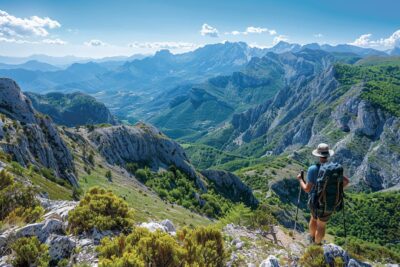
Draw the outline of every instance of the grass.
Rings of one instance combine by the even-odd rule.
[[[109,166],[98,153],[94,151],[94,166],[90,167],[90,175],[84,170],[86,166],[91,166],[82,160],[82,151],[83,147],[76,144],[73,152],[79,179],[79,184],[85,193],[90,188],[96,186],[110,190],[118,196],[124,199],[135,212],[135,216],[137,220],[143,222],[151,220],[157,220],[170,219],[176,225],[182,226],[187,225],[207,225],[212,223],[212,221],[196,213],[191,212],[180,206],[167,203],[160,199],[157,195],[134,178],[125,173],[121,168]],[[107,171],[111,171],[112,183],[106,177]],[[68,138],[67,142],[72,142]]]

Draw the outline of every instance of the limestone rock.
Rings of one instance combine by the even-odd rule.
[[[198,187],[205,190],[205,186],[201,178],[191,164],[184,150],[179,144],[168,138],[164,134],[154,127],[143,123],[139,123],[133,127],[124,125],[118,126],[99,128],[90,133],[88,137],[95,145],[99,151],[110,164],[115,164],[123,166],[127,163],[132,162],[147,162],[153,169],[157,170],[161,167],[165,168],[171,165],[174,165],[196,181]]]
[[[275,256],[271,255],[268,258],[262,262],[259,267],[278,267],[280,266],[278,260]]]
[[[0,142],[0,149],[7,153],[12,155],[14,159],[24,166],[31,164],[38,166],[39,168],[44,167],[54,170],[56,176],[68,180],[72,185],[77,186],[77,181],[74,173],[75,169],[72,156],[70,152],[59,134],[57,129],[50,119],[40,114],[34,110],[30,101],[21,91],[17,84],[13,80],[6,78],[0,78],[0,113],[4,114],[16,123],[8,124],[6,133],[3,130],[3,135],[9,135],[7,142]]]
[[[54,235],[50,235],[48,239],[47,239],[45,243],[49,246],[49,254],[51,259],[54,260],[59,260],[63,258],[68,258],[71,254],[76,245],[76,242],[69,237],[67,236]]]

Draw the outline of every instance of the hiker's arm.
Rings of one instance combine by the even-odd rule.
[[[346,187],[349,183],[350,181],[348,177],[344,176],[343,175],[344,180],[343,181],[343,187]]]
[[[299,181],[301,188],[307,193],[311,191],[312,187],[312,183],[305,183],[302,178],[300,173],[297,177],[297,178]]]

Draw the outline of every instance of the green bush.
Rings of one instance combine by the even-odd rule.
[[[48,251],[48,247],[44,244],[40,244],[39,240],[35,237],[20,238],[15,241],[11,246],[13,252],[13,256],[12,265],[17,267],[36,266],[41,267],[45,267],[49,266],[50,257]]]
[[[128,228],[132,225],[133,219],[133,213],[130,211],[126,202],[120,198],[116,196],[110,191],[96,187],[89,190],[82,199],[76,208],[69,212],[68,220],[70,229],[73,233],[77,234],[97,228],[99,230],[123,230]]]
[[[204,192],[196,186],[195,181],[172,165],[167,171],[159,172],[160,173],[151,172],[148,168],[142,169],[138,169],[135,174],[138,179],[145,183],[145,185],[153,189],[163,200],[167,200],[172,203],[176,203],[183,206],[188,209],[194,210],[210,217],[219,217],[224,215],[229,210],[232,205],[231,201],[216,193],[211,184],[208,189],[207,193]]]
[[[121,235],[112,239],[107,237],[102,240],[100,245],[97,249],[99,253],[99,266],[161,266],[165,267],[186,266],[224,266],[226,255],[224,248],[221,232],[211,227],[194,229],[195,230],[184,229],[178,233],[176,237],[173,237],[168,234],[161,231],[157,231],[152,233],[146,229],[138,227],[137,226],[129,236]]]
[[[112,174],[110,170],[107,170],[106,175],[105,173],[105,177],[109,180],[107,181],[112,182]]]
[[[220,225],[224,226],[231,223],[247,227],[254,229],[259,229],[263,231],[269,231],[271,226],[277,224],[277,222],[269,206],[265,204],[260,205],[256,210],[252,210],[241,203],[241,204],[234,206],[220,221]]]
[[[328,266],[325,264],[324,253],[323,248],[320,246],[309,246],[306,250],[302,257],[300,261],[301,266],[308,267],[321,267]]]
[[[35,197],[36,192],[33,187],[27,186],[19,182],[16,182],[11,174],[4,170],[0,171],[0,219],[3,223],[16,224],[20,222],[25,223],[34,222],[38,220],[44,212],[43,208],[40,206],[38,201]]]

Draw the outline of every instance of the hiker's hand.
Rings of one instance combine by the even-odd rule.
[[[300,182],[302,179],[302,178],[301,174],[299,174],[298,173],[297,178]]]

